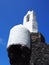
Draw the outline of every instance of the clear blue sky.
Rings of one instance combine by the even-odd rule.
[[[7,57],[6,47],[9,34],[10,29],[15,25],[19,24],[23,22],[23,18],[25,14],[26,14],[28,10],[34,10],[36,13],[38,25],[39,31],[40,32],[44,35],[47,43],[49,43],[49,0],[0,0],[0,65],[10,65],[9,62],[8,55]]]

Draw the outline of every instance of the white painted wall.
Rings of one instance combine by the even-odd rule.
[[[33,11],[28,11],[28,12],[24,17],[23,21],[23,25],[17,25],[13,27],[10,31],[8,42],[7,47],[8,49],[9,46],[15,44],[13,45],[21,44],[23,47],[25,45],[30,48],[30,33],[32,32],[33,33],[37,33],[38,31],[38,26],[36,20],[35,12]],[[27,17],[29,14],[29,21],[27,21]]]
[[[36,19],[35,12],[33,11],[28,11],[26,15],[24,16],[23,23],[24,27],[28,29],[30,32],[37,33],[38,31],[38,25],[36,21]],[[29,21],[27,21],[27,17],[29,14]]]
[[[25,45],[30,48],[30,33],[26,28],[25,29],[23,25],[17,25],[13,27],[10,31],[9,40],[8,39],[7,49],[10,45],[14,45],[13,44],[15,45],[20,44],[23,46]]]

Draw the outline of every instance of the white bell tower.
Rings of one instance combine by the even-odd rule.
[[[36,20],[35,12],[33,11],[28,11],[28,13],[24,16],[23,23],[24,27],[28,29],[30,32],[37,33],[38,31],[38,26]]]

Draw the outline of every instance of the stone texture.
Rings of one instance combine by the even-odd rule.
[[[25,46],[19,45],[21,44],[16,45],[12,45],[7,48],[9,60],[11,65],[49,65],[49,45],[47,44],[46,44],[44,36],[40,33],[31,33],[30,36],[30,48],[29,48]]]
[[[45,41],[44,37],[40,34],[39,33],[35,34],[32,33],[31,36],[31,54],[30,61],[30,65],[34,65],[32,64],[37,65],[49,65],[49,45],[46,44]]]
[[[38,25],[36,21],[36,16],[34,12],[35,11],[28,11],[28,13],[24,16],[23,23],[24,24],[17,25],[13,27],[10,31],[10,34],[8,42],[7,49],[9,60],[11,65],[49,65],[49,45],[47,44],[46,44],[44,36],[40,33],[38,33]]]
[[[17,45],[10,45],[12,46],[8,47],[7,52],[8,50],[8,55],[10,64],[13,65],[29,65],[30,55],[30,49],[25,46]]]

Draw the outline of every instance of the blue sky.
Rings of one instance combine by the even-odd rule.
[[[7,54],[6,47],[8,39],[10,29],[15,25],[20,24],[21,23],[22,25],[24,15],[26,14],[28,10],[34,10],[36,13],[36,17],[37,19],[39,32],[41,32],[44,36],[46,40],[47,43],[49,43],[49,0],[0,0],[0,65],[10,65],[9,62],[9,60]]]

